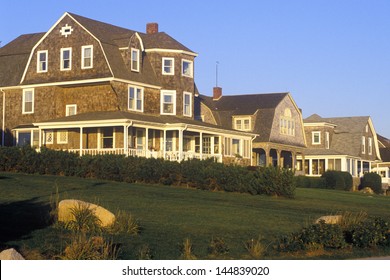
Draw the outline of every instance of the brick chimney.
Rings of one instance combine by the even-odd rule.
[[[220,87],[214,87],[213,90],[213,100],[217,100],[221,98],[222,96],[222,88]]]
[[[158,23],[147,23],[146,28],[146,33],[149,34],[154,34],[159,32],[158,29]]]

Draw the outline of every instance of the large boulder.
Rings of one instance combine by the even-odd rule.
[[[0,253],[0,260],[25,260],[22,255],[15,250],[16,249],[11,248],[10,249],[4,250],[1,252]]]
[[[67,200],[63,200],[59,202],[58,211],[58,220],[61,222],[68,222],[74,220],[74,216],[71,211],[75,209],[86,207],[92,211],[97,217],[101,222],[101,227],[108,227],[112,225],[115,221],[115,216],[113,213],[102,207],[91,203],[86,202],[79,200],[69,199]]]
[[[324,221],[327,224],[338,224],[340,223],[342,219],[342,215],[331,215],[327,216],[323,216],[317,219],[315,223],[320,223],[320,221]]]

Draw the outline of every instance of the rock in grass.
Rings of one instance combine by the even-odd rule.
[[[74,215],[72,214],[72,210],[84,207],[86,207],[92,211],[100,221],[102,227],[108,227],[112,225],[115,221],[115,216],[113,213],[102,207],[91,203],[86,202],[79,200],[69,199],[67,200],[63,200],[59,202],[58,211],[58,221],[63,222],[68,222],[74,220]]]
[[[342,215],[331,215],[327,216],[323,216],[317,219],[315,223],[320,223],[321,220],[325,222],[327,224],[338,224],[340,223],[342,219]]]
[[[0,253],[0,260],[25,260],[21,254],[17,252],[14,248],[9,248],[11,249],[4,250],[1,252]]]

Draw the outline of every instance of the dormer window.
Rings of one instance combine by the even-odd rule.
[[[234,118],[234,128],[237,130],[246,131],[250,131],[251,129],[251,121],[250,117],[245,117],[247,118]]]
[[[37,72],[40,73],[47,72],[48,70],[48,51],[46,50],[42,51],[38,51],[37,56]]]
[[[184,76],[192,78],[193,76],[193,62],[188,60],[183,59],[182,62],[182,76]]]
[[[313,131],[312,134],[312,144],[315,145],[320,145],[321,143],[321,132],[319,131]]]
[[[137,72],[139,72],[140,58],[140,51],[137,49],[132,48],[131,51],[131,70]]]
[[[61,51],[61,69],[62,71],[71,70],[72,52],[72,48],[62,48]]]
[[[162,57],[162,74],[165,75],[174,75],[174,58],[168,58],[164,57],[163,59]]]
[[[280,134],[292,136],[295,136],[295,122],[292,116],[291,110],[288,108],[287,107],[284,111],[284,113],[280,118]]]
[[[88,69],[93,68],[93,46],[91,45],[87,46],[82,46],[82,69]]]

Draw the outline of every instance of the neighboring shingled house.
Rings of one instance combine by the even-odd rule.
[[[384,188],[388,188],[390,184],[390,140],[385,137],[378,134],[377,135],[378,139],[379,151],[381,156],[382,162],[378,162],[377,164],[373,166],[373,171],[374,171],[380,175],[381,175]]]
[[[255,94],[237,95],[222,95],[222,88],[216,87],[213,91],[213,97],[203,95],[199,95],[196,100],[195,114],[206,123],[210,123],[221,126],[227,129],[252,132],[257,134],[253,142],[252,161],[254,165],[264,166],[269,165],[280,166],[290,168],[295,168],[296,162],[296,156],[304,154],[306,143],[301,111],[297,106],[292,97],[289,93]],[[224,143],[225,147],[230,144]]]
[[[315,114],[303,120],[304,121],[307,143],[307,148],[305,152],[305,157],[298,160],[300,169],[304,170],[307,175],[319,176],[327,170],[333,170],[346,171],[350,173],[355,177],[359,177],[372,170],[373,164],[379,162],[381,158],[380,156],[377,137],[371,118],[367,116],[360,117],[323,118]]]
[[[194,97],[197,92],[194,80],[194,65],[197,54],[174,39],[164,32],[159,32],[157,23],[147,24],[146,33],[135,31],[101,22],[70,13],[65,13],[47,32],[20,36],[0,49],[0,75],[1,145],[21,145],[28,144],[38,148],[44,146],[54,149],[68,150],[81,154],[120,154],[180,160],[192,158],[213,158],[220,162],[232,162],[237,156],[222,150],[222,143],[238,144],[241,148],[238,152],[243,164],[251,164],[250,155],[254,134],[196,121],[194,117]]]

